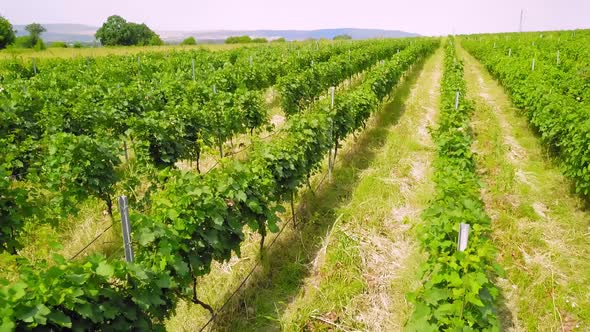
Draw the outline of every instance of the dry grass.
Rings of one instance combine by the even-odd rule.
[[[61,222],[57,228],[52,227],[46,224],[40,224],[34,225],[34,229],[27,229],[26,234],[22,239],[25,247],[19,252],[19,256],[25,257],[32,262],[43,260],[51,260],[54,253],[60,254],[66,258],[82,257],[95,252],[101,252],[106,255],[116,254],[118,249],[122,247],[122,240],[120,223],[116,217],[118,212],[114,205],[115,222],[108,216],[104,202],[91,198],[80,204],[80,210],[78,214],[70,216]],[[85,249],[84,248],[98,237],[98,239]]]

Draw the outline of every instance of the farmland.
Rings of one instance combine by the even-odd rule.
[[[195,46],[189,45],[156,46],[132,47],[134,48],[124,47],[94,48],[50,48],[41,52],[27,49],[19,50],[13,50],[0,52],[0,59],[23,58],[33,58],[40,59],[61,58],[94,57],[113,55],[131,55],[140,53],[186,51],[202,49],[213,51],[224,51],[243,46],[238,44],[208,44]]]
[[[287,330],[451,331],[546,330],[583,331],[590,329],[590,215],[587,209],[590,196],[590,31],[568,31],[469,35],[448,37],[281,43],[210,50],[200,47],[140,48],[114,52],[37,56],[11,54],[0,61],[0,265],[0,331],[35,329],[118,330],[226,330],[230,331]],[[117,198],[128,198],[132,261],[123,246],[122,208]],[[469,238],[460,239],[460,223],[469,228]]]

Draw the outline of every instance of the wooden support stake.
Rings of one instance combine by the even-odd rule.
[[[125,159],[128,164],[129,161],[128,149],[126,139],[126,137],[123,142],[124,144]]]
[[[295,212],[294,207],[294,198],[295,200],[294,192],[291,193],[290,205],[292,214],[292,218],[294,227],[298,226],[297,225]]]
[[[459,94],[460,94],[457,90],[456,94],[455,103],[455,109],[458,109],[459,103]]]

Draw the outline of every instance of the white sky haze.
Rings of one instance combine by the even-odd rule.
[[[427,35],[445,35],[454,32],[458,34],[464,33],[518,31],[520,9],[524,10],[523,30],[552,30],[590,28],[590,0],[498,0],[494,1],[460,0],[441,1],[429,0],[365,0],[361,1],[307,0],[290,1],[278,0],[169,0],[163,1],[145,0],[0,0],[0,15],[4,16],[14,24],[43,23],[78,23],[99,26],[112,14],[117,14],[132,22],[145,23],[155,30],[223,30],[288,29],[354,28],[375,28],[407,31]]]

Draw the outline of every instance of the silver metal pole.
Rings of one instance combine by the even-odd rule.
[[[465,223],[460,223],[459,233],[458,240],[458,250],[462,252],[463,251],[467,248],[469,236],[470,229],[470,225]]]
[[[131,228],[129,218],[128,203],[128,199],[125,195],[121,195],[118,200],[119,204],[119,208],[121,216],[123,239],[125,258],[127,262],[134,262],[134,255],[131,240]]]

